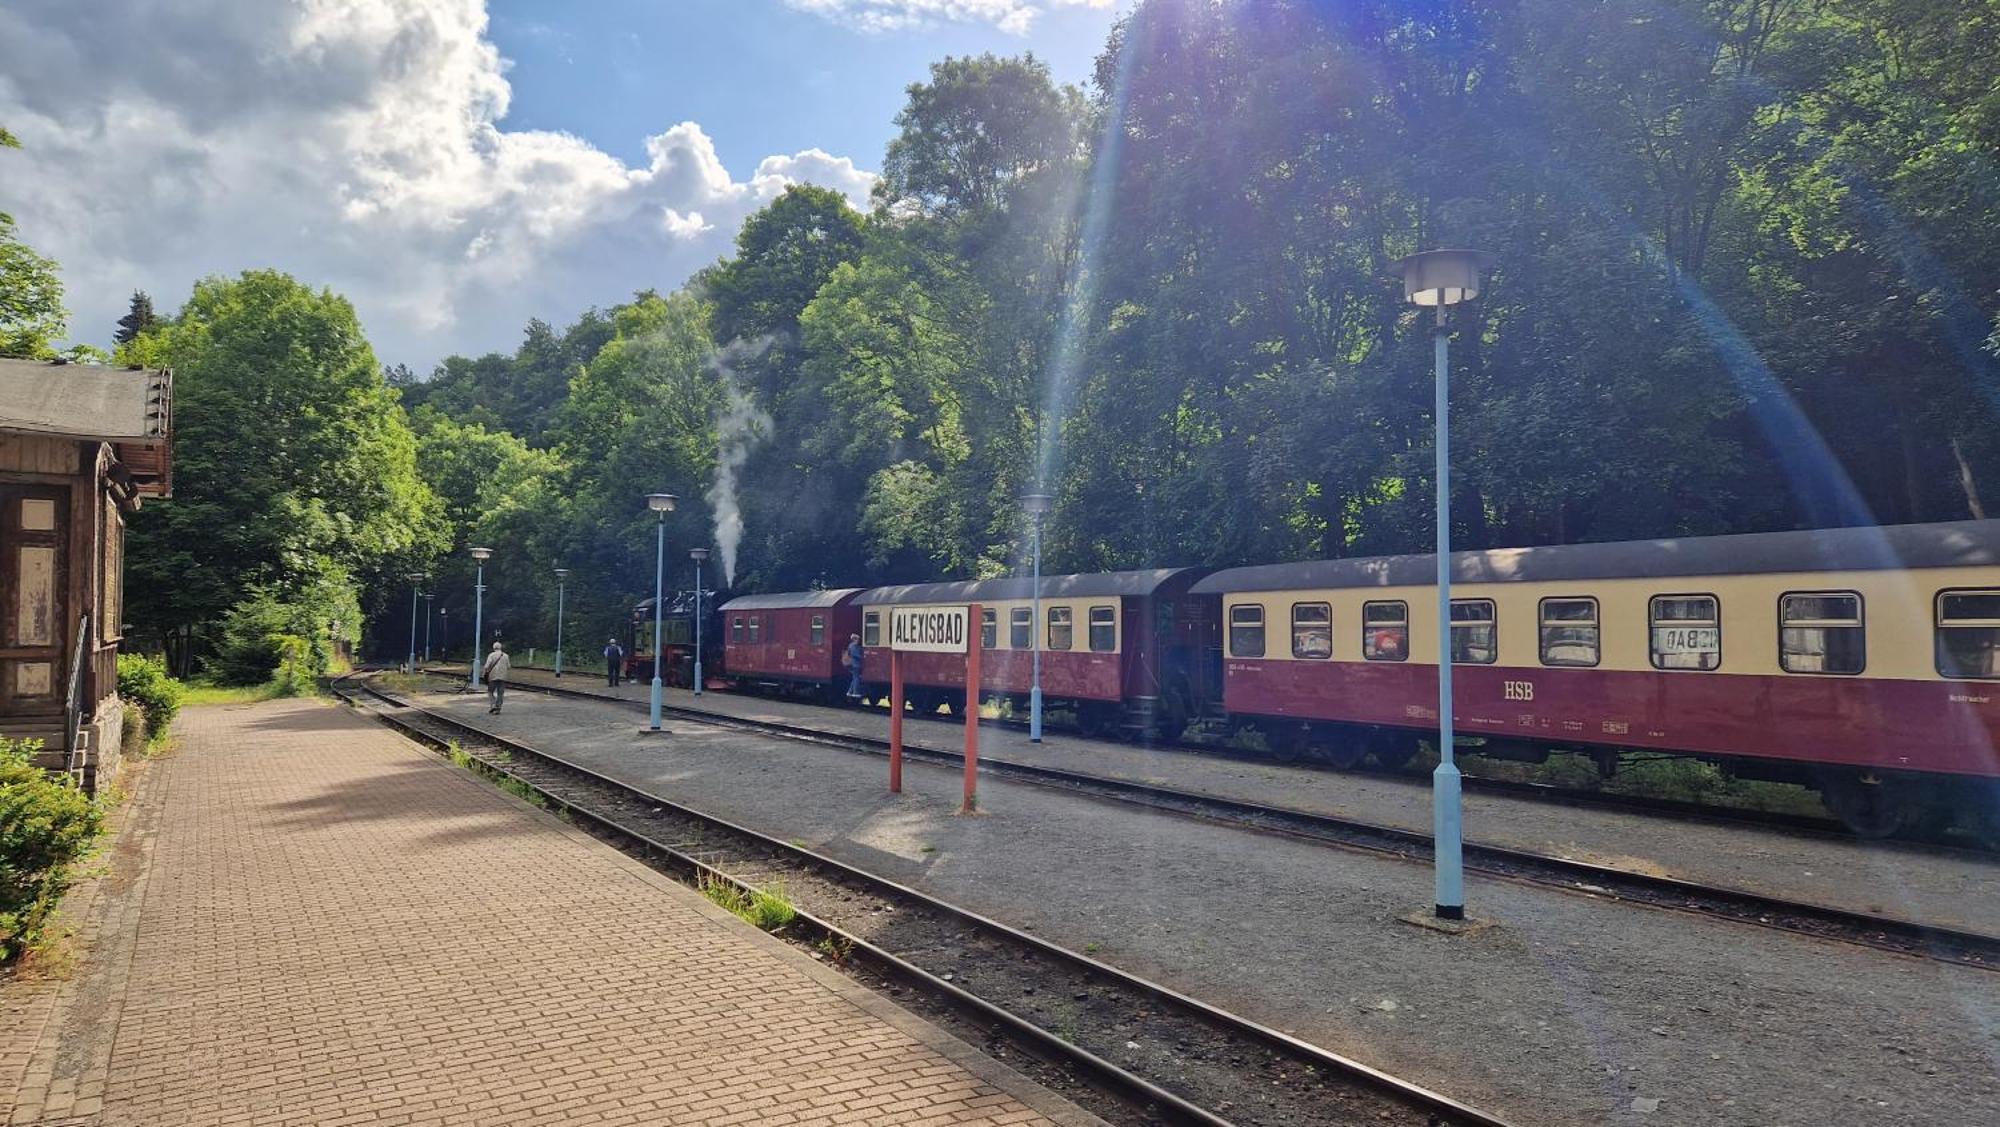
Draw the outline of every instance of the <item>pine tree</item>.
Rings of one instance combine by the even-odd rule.
[[[129,344],[154,326],[157,322],[150,297],[145,291],[135,291],[131,299],[128,313],[117,322],[118,328],[113,337],[118,345]]]

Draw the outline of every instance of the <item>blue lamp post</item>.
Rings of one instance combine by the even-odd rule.
[[[410,623],[410,635],[407,671],[414,673],[416,669],[417,656],[416,649],[416,638],[418,602],[421,597],[420,588],[424,575],[420,573],[411,573],[407,575],[412,585],[412,607]]]
[[[555,568],[554,573],[558,581],[558,600],[556,634],[556,647],[554,663],[554,676],[558,678],[562,677],[564,600],[566,579],[571,570],[564,568]]]
[[[704,679],[702,655],[703,624],[702,619],[702,565],[709,555],[709,549],[702,547],[690,549],[690,557],[695,565],[694,637],[695,641],[692,691],[695,696],[702,696]]]
[[[666,513],[673,511],[677,503],[677,496],[666,493],[653,493],[646,496],[648,509],[657,515],[656,575],[653,673],[650,698],[650,731],[657,732],[661,730],[663,686],[662,677],[662,640],[665,528]]]
[[[1031,594],[1031,657],[1032,675],[1030,701],[1030,738],[1032,742],[1041,743],[1043,713],[1041,667],[1042,638],[1040,600],[1040,583],[1043,521],[1051,506],[1051,496],[1041,492],[1032,492],[1022,496],[1022,508],[1031,519],[1033,571]]]
[[[1406,300],[1416,305],[1437,307],[1434,335],[1435,377],[1435,477],[1438,644],[1439,764],[1434,773],[1435,915],[1442,920],[1464,919],[1461,774],[1455,763],[1453,727],[1449,457],[1448,306],[1470,300],[1480,293],[1481,271],[1491,259],[1479,251],[1447,249],[1419,253],[1398,261],[1395,267],[1403,281]]]
[[[475,635],[470,662],[471,666],[470,685],[475,690],[481,687],[481,650],[483,627],[483,594],[486,589],[483,579],[484,564],[493,554],[493,549],[482,547],[470,548],[470,553],[476,562],[477,572],[475,587]]]
[[[435,593],[426,593],[422,595],[424,601],[425,616],[423,659],[426,664],[430,662],[432,657],[431,634],[432,615],[431,610]]]

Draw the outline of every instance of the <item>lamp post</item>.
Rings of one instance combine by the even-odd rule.
[[[702,655],[703,626],[702,615],[703,590],[702,585],[702,566],[710,551],[702,546],[690,550],[690,557],[695,565],[694,635],[695,639],[693,679],[692,691],[695,696],[702,696],[704,679]]]
[[[1051,498],[1047,493],[1033,492],[1022,496],[1022,509],[1030,517],[1032,528],[1033,575],[1031,593],[1031,655],[1032,675],[1030,701],[1030,742],[1042,742],[1042,711],[1040,582],[1043,520],[1050,508]]]
[[[411,573],[407,575],[412,585],[412,608],[410,622],[410,637],[407,670],[414,674],[416,667],[416,635],[418,608],[418,602],[420,597],[420,585],[425,576],[420,573]]]
[[[562,677],[564,603],[566,579],[571,570],[565,568],[555,568],[554,573],[558,581],[558,602],[555,657],[554,664],[554,676],[558,678]]]
[[[659,732],[661,728],[663,685],[661,676],[665,530],[665,515],[676,507],[677,496],[666,493],[654,493],[646,495],[647,506],[657,517],[656,576],[653,673],[650,698],[650,731]]]
[[[483,596],[486,586],[483,581],[484,564],[493,554],[492,549],[483,547],[470,548],[470,553],[477,563],[477,574],[475,586],[475,636],[471,657],[470,687],[476,690],[481,687],[481,656],[480,649],[483,631]]]
[[[1448,306],[1470,300],[1480,293],[1481,272],[1491,259],[1480,251],[1445,249],[1417,253],[1394,264],[1404,286],[1405,299],[1416,305],[1437,307],[1434,335],[1435,373],[1435,477],[1438,644],[1438,677],[1439,763],[1433,779],[1435,855],[1435,915],[1442,920],[1464,919],[1461,774],[1455,763],[1453,725],[1449,457]]]
[[[442,638],[440,648],[440,652],[448,658],[449,650],[449,606],[439,608],[439,614],[442,620],[441,629]]]
[[[431,660],[432,656],[431,635],[432,617],[431,610],[436,593],[426,593],[422,595],[425,608],[424,619],[425,617],[423,660],[427,665]]]

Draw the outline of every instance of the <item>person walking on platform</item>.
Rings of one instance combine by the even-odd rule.
[[[495,641],[482,667],[482,675],[486,682],[490,703],[489,713],[497,714],[501,712],[507,680],[511,671],[511,662],[500,641]]]
[[[624,652],[616,638],[608,638],[603,654],[606,660],[608,687],[617,688],[620,684],[623,671]]]
[[[858,702],[862,696],[861,690],[864,653],[859,634],[852,633],[841,663],[850,671],[850,684],[846,693],[847,699]]]

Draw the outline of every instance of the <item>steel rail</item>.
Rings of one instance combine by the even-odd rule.
[[[1723,806],[1692,800],[1599,791],[1467,773],[1461,783],[1468,793],[1488,794],[1575,808],[1642,813],[1727,825],[1736,825],[1808,838],[1846,841],[1867,840],[1830,816]],[[1375,777],[1428,785],[1428,778],[1399,767],[1365,764],[1342,766],[1303,756],[1289,761],[1217,742],[1183,738],[1146,744],[1150,749]],[[1935,834],[1905,832],[1882,840],[1898,844],[1992,859],[2000,850],[1973,842],[1938,840]],[[566,686],[541,686],[515,681],[516,687],[532,687],[560,695],[597,699],[617,699]],[[981,726],[1026,733],[1028,722],[1012,717],[982,717]],[[828,707],[808,698],[781,698],[786,703]],[[914,716],[916,721],[946,723],[932,716]],[[750,693],[729,693],[747,699],[766,699]],[[868,705],[869,710],[886,715],[886,708]],[[1076,739],[1093,739],[1067,728]],[[431,674],[450,676],[438,668]],[[948,721],[955,729],[961,720]]]
[[[1824,905],[1521,850],[1467,841],[1463,848],[1467,866],[1484,874],[1574,893],[1617,900],[1987,970],[2000,971],[2000,936]],[[1424,861],[1430,856],[1431,835],[1420,831],[1064,769],[1025,764],[981,753],[978,769],[994,775],[1321,843]],[[887,755],[887,740],[775,721],[739,717],[680,706],[667,706],[667,712],[687,721],[784,737],[874,755]],[[960,753],[906,743],[905,756],[948,766],[964,763]],[[618,704],[631,703],[582,691],[523,684],[523,689]]]
[[[363,691],[393,707],[576,775],[591,783],[742,838],[758,848],[831,873],[887,897],[907,901],[1084,973],[1112,980],[1127,989],[1177,1007],[1199,1021],[1340,1076],[1391,1101],[1432,1116],[1441,1127],[1509,1127],[1509,1121],[1098,960],[850,864],[664,798],[528,744],[392,696],[362,682]],[[1061,1061],[1075,1063],[1133,1101],[1167,1108],[1181,1121],[1231,1127],[1231,1122],[1059,1037],[817,917],[801,912],[813,927],[864,952],[888,976],[944,998],[954,1007],[1010,1029]],[[683,866],[748,892],[753,887],[678,849],[616,823],[498,765],[481,760],[482,769],[518,782],[560,806]],[[447,742],[392,713],[374,712],[380,720],[434,747]]]

